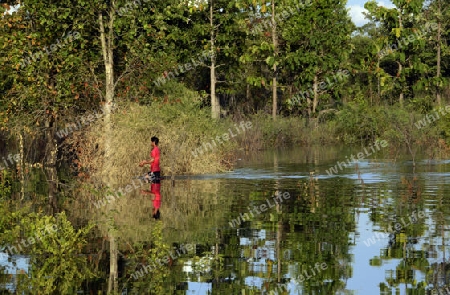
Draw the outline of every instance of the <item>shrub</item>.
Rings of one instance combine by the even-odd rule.
[[[386,115],[385,109],[381,107],[370,107],[365,103],[356,104],[354,103],[348,103],[336,116],[336,133],[344,143],[351,143],[351,144],[359,142],[364,143],[371,142],[379,138],[385,129],[387,124],[385,117]]]

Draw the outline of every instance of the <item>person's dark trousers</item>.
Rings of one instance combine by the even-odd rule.
[[[150,178],[151,182],[159,181],[161,180],[160,171],[155,171],[153,172],[149,172],[148,174]]]

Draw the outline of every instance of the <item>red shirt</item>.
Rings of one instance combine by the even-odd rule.
[[[151,163],[150,170],[152,172],[159,172],[160,170],[160,151],[158,147],[156,145],[152,150],[150,156],[155,160]]]
[[[160,186],[162,184],[158,183],[152,183],[151,186],[151,194],[152,192],[155,196],[154,200],[153,201],[153,206],[155,209],[159,209],[161,204]]]

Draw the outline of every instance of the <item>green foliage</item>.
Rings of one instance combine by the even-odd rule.
[[[440,119],[436,123],[435,133],[437,131],[442,139],[444,139],[448,146],[449,144],[450,146],[450,114],[446,113],[448,114],[444,116]]]
[[[303,139],[301,133],[302,129],[298,126],[304,125],[304,121],[297,118],[280,118],[275,121],[274,122],[272,117],[261,112],[251,117],[248,120],[252,122],[253,128],[249,130],[239,138],[239,146],[243,147],[247,150],[259,150],[275,146],[280,147],[289,145],[295,142],[299,142]]]
[[[389,147],[392,152],[400,150],[404,147],[407,146],[411,156],[414,160],[415,155],[419,146],[418,144],[423,132],[413,124],[420,118],[416,114],[410,113],[406,110],[402,109],[397,109],[395,110],[385,110],[385,121],[389,124],[388,127],[383,130],[379,130],[383,132],[381,136],[389,142]]]
[[[83,248],[86,244],[86,234],[91,230],[92,225],[78,230],[74,229],[64,213],[60,213],[56,217],[44,215],[40,213],[29,213],[30,209],[28,205],[13,206],[10,202],[2,201],[0,205],[0,238],[3,247],[10,246],[16,248],[19,253],[14,252],[9,254],[30,254],[30,266],[27,274],[18,276],[17,289],[24,294],[75,294],[83,281],[93,278],[94,274],[87,263],[87,259],[82,253]]]
[[[392,107],[369,107],[364,103],[359,104],[349,103],[337,114],[335,134],[343,141],[347,143],[360,143],[365,144],[380,139],[384,139],[388,141],[391,154],[395,155],[405,147],[408,147],[409,153],[413,158],[419,148],[424,147],[430,157],[444,157],[449,150],[448,145],[450,137],[450,114],[443,115],[444,108],[429,111],[426,100],[417,99],[409,102],[404,108]],[[429,122],[427,116],[433,116]],[[420,122],[424,122],[425,126],[421,125]],[[422,104],[422,108],[418,107]]]
[[[350,34],[353,27],[346,11],[344,2],[334,2],[318,0],[309,5],[305,6],[300,12],[293,15],[286,22],[286,26],[283,26],[281,35],[287,49],[281,64],[283,68],[289,69],[294,73],[286,75],[295,77],[289,78],[296,91],[304,91],[305,85],[312,85],[316,77],[317,83],[324,82],[327,77],[332,77],[336,72],[347,68],[347,62],[350,52]],[[337,95],[340,85],[335,85],[326,89],[319,89],[317,98],[314,98],[315,102],[308,107],[308,112],[315,116],[314,112],[318,110],[317,106],[327,104],[332,96],[337,101],[341,97]],[[287,1],[292,5],[298,1]],[[334,23],[333,29],[330,29],[330,23]],[[301,75],[295,74],[297,71],[301,71]]]
[[[191,114],[196,114],[200,120],[206,118],[207,111],[201,107],[203,100],[200,94],[188,89],[181,83],[171,80],[162,86],[160,90],[163,95],[151,97],[151,103],[150,105],[154,111],[154,116],[157,116],[163,123],[168,124],[176,123],[177,120],[184,120]]]
[[[383,108],[371,108],[365,103],[358,104],[354,103],[349,103],[337,114],[336,121],[336,133],[344,143],[354,143],[358,142],[365,143],[372,141],[380,137],[380,136],[386,127],[385,113]]]
[[[402,94],[406,98],[415,99],[418,93],[424,91],[428,93],[437,89],[441,91],[446,79],[436,78],[437,49],[436,39],[441,39],[445,35],[444,31],[437,32],[437,21],[433,14],[433,8],[437,1],[428,1],[429,7],[424,10],[424,0],[398,0],[393,2],[396,7],[392,8],[387,8],[380,6],[374,1],[370,1],[365,4],[369,17],[379,25],[381,36],[374,35],[373,39],[379,50],[376,55],[378,59],[377,73],[379,78],[383,76],[380,84],[381,92],[387,93],[390,97],[399,96],[399,102],[403,103],[398,94]],[[447,25],[442,22],[443,28]]]
[[[322,124],[317,124],[317,119],[313,119],[309,124],[307,119],[295,117],[279,117],[275,122],[270,115],[261,112],[248,118],[253,127],[237,138],[238,146],[245,150],[253,150],[270,149],[274,147],[282,147],[308,145],[316,143],[319,144],[327,144],[336,142],[334,121],[325,119]]]
[[[12,178],[10,173],[7,169],[3,169],[1,170],[0,171],[0,201],[3,201],[10,198],[12,190]]]
[[[30,209],[28,205],[17,206],[9,200],[1,200],[0,203],[0,246],[3,247],[16,243],[21,235],[21,227],[18,225],[22,219],[27,213]]]
[[[133,294],[142,294],[150,291],[151,294],[164,294],[164,290],[163,283],[169,275],[169,267],[167,259],[170,253],[170,246],[164,243],[162,230],[163,226],[162,222],[157,222],[152,226],[151,237],[151,244],[150,246],[140,243],[134,245],[134,252],[128,257],[130,266],[128,270],[128,274],[132,283],[132,290]],[[145,272],[145,267],[151,267]],[[163,263],[159,263],[160,260]]]
[[[31,255],[30,264],[31,264],[28,276],[22,276],[18,284],[18,289],[25,294],[75,294],[82,282],[96,276],[87,263],[87,257],[83,255],[82,251],[87,242],[86,237],[87,233],[92,229],[93,225],[89,225],[83,228],[75,230],[63,211],[55,217],[43,215],[39,213],[32,213],[22,219],[20,223],[29,245],[26,251]]]
[[[78,230],[74,229],[71,223],[67,218],[65,212],[63,212],[53,216],[43,215],[39,213],[32,213],[22,220],[21,225],[28,231],[24,232],[29,236],[34,235],[40,236],[40,243],[36,243],[34,247],[31,248],[34,254],[49,254],[58,256],[63,255],[71,255],[77,253],[81,250],[85,243],[85,237],[95,225],[91,224]]]
[[[411,100],[409,104],[410,108],[411,111],[421,113],[419,114],[424,114],[428,113],[433,109],[433,105],[432,103],[433,99],[431,97],[427,96],[426,97],[420,98],[415,98]]]
[[[83,60],[82,53],[79,49],[83,42],[80,38],[79,27],[73,25],[73,17],[77,14],[69,14],[74,2],[54,3],[50,1],[35,1],[31,0],[21,2],[21,7],[11,15],[6,15],[0,19],[2,31],[0,35],[0,42],[5,45],[0,49],[0,57],[2,68],[9,76],[0,95],[0,101],[9,116],[9,120],[4,128],[15,129],[23,129],[23,124],[30,128],[35,128],[36,124],[43,126],[46,121],[53,121],[61,115],[72,115],[66,111],[69,106],[82,105],[91,99],[78,100],[77,92],[81,92],[81,72],[86,71],[81,65]],[[67,5],[64,13],[60,13],[60,5]]]

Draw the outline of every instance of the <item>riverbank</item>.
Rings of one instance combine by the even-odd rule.
[[[435,115],[437,110],[428,111],[431,115],[415,112],[411,109],[368,107],[363,105],[349,104],[339,111],[318,119],[309,119],[294,117],[278,117],[275,122],[269,115],[261,113],[243,118],[224,118],[217,121],[211,120],[209,112],[201,107],[194,94],[183,98],[153,102],[151,106],[129,103],[120,105],[113,116],[114,126],[114,137],[111,143],[114,148],[114,161],[119,181],[122,175],[128,180],[129,176],[144,173],[145,169],[138,169],[137,163],[148,156],[150,149],[150,137],[157,136],[160,140],[162,174],[198,174],[222,172],[232,169],[238,152],[253,151],[282,147],[347,144],[364,146],[377,140],[386,140],[389,145],[389,153],[394,155],[407,146],[412,158],[418,149],[424,148],[425,152],[432,158],[446,157],[449,152],[450,114],[441,112],[439,118]],[[87,142],[94,142],[100,138],[100,124],[91,128],[85,135]],[[85,163],[95,163],[84,158]]]

